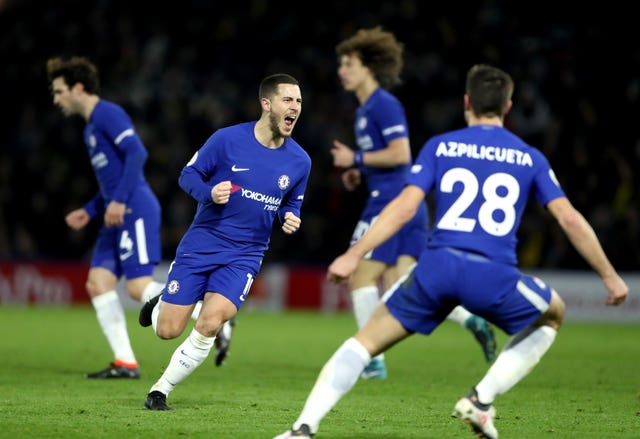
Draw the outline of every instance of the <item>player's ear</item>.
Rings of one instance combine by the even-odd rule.
[[[505,108],[504,115],[505,115],[509,112],[512,107],[512,100],[509,100]]]
[[[267,98],[262,98],[260,99],[262,110],[265,112],[270,112],[271,110],[271,103],[269,99]]]
[[[81,93],[85,91],[85,89],[84,84],[80,82],[77,82],[69,89],[73,92],[77,93]]]

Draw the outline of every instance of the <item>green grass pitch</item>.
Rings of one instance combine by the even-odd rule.
[[[151,329],[138,327],[136,312],[127,312],[130,336],[141,367],[142,379],[130,381],[96,381],[83,379],[83,374],[105,367],[113,358],[90,307],[57,308],[0,306],[0,438],[270,438],[291,427],[321,367],[338,346],[355,331],[354,319],[348,313],[326,314],[311,312],[268,313],[249,310],[241,310],[226,365],[216,368],[212,356],[169,395],[168,402],[175,409],[171,412],[149,412],[142,407],[147,392],[161,373],[176,346],[185,338],[162,342]],[[566,323],[548,354],[529,376],[496,402],[498,416],[496,423],[501,438],[640,438],[640,324]],[[454,405],[483,375],[488,366],[470,333],[448,321],[428,337],[414,336],[387,352],[388,379],[384,381],[360,381],[325,418],[316,437],[337,439],[442,438],[473,437],[468,427],[449,416]],[[507,341],[507,336],[499,332],[500,347]]]

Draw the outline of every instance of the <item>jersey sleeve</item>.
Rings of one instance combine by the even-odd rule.
[[[539,203],[545,206],[554,199],[566,196],[559,183],[547,159],[540,152],[537,157],[534,159],[536,163],[540,163],[540,168],[534,178],[534,194]]]
[[[371,110],[371,115],[374,121],[379,128],[386,146],[395,138],[409,137],[408,126],[404,109],[401,103],[396,100],[390,99],[384,101],[384,105],[376,105]]]
[[[411,167],[407,179],[407,184],[415,185],[421,188],[426,194],[430,193],[435,183],[436,172],[435,163],[435,146],[438,142],[433,139],[429,139],[421,149],[414,163]]]
[[[286,212],[291,212],[300,219],[301,215],[301,209],[310,173],[311,163],[310,158],[306,157],[305,167],[302,175],[287,194],[287,195],[283,200],[282,204],[279,210],[278,216],[281,222],[284,222],[284,216]]]
[[[138,181],[139,176],[143,174],[144,170],[144,165],[148,156],[147,152],[138,136],[134,134],[133,136],[128,136],[123,139],[118,146],[124,154],[124,165],[122,175],[119,183],[113,195],[113,200],[124,203],[128,200]]]
[[[97,193],[92,199],[83,206],[83,208],[88,214],[91,219],[100,213],[105,212],[105,206],[104,199],[100,193]]]
[[[124,110],[118,107],[112,107],[105,116],[96,121],[98,128],[103,131],[123,156],[123,170],[118,185],[113,194],[112,199],[117,202],[126,203],[137,184],[140,175],[143,175],[143,170],[148,154],[142,142],[134,129],[133,124],[131,120]]]
[[[213,186],[210,181],[216,170],[217,154],[217,137],[215,132],[207,141],[192,157],[182,170],[179,179],[179,184],[182,189],[200,203],[205,204],[213,203],[211,196],[211,189]]]

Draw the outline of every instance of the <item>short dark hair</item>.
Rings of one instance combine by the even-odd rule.
[[[468,70],[466,81],[466,93],[469,97],[470,104],[475,115],[480,116],[496,116],[503,117],[506,112],[508,103],[512,97],[514,88],[514,82],[510,75],[504,71],[496,67],[485,64],[476,64]]]
[[[292,76],[288,74],[282,73],[277,73],[268,76],[263,79],[260,84],[259,89],[259,99],[265,98],[269,98],[278,93],[278,84],[290,84],[299,86],[299,82]]]
[[[387,89],[392,87],[401,83],[400,74],[403,68],[403,57],[404,45],[398,41],[393,33],[384,30],[379,26],[369,29],[361,29],[355,34],[339,43],[335,49],[338,56],[357,54],[363,65],[370,69],[376,79],[383,88]]]
[[[56,57],[48,59],[46,66],[48,79],[51,83],[55,78],[62,77],[67,85],[71,87],[77,83],[82,83],[86,92],[90,94],[98,94],[100,91],[99,76],[97,67],[88,59],[84,57],[75,56],[70,58]]]

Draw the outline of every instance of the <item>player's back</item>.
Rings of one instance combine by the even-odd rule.
[[[413,168],[409,182],[420,186],[428,194],[432,189],[435,194],[435,217],[433,234],[429,243],[430,247],[452,247],[481,254],[494,260],[511,264],[517,264],[516,249],[517,239],[516,234],[531,191],[543,205],[553,199],[564,195],[559,187],[547,160],[538,150],[530,146],[503,127],[490,125],[478,125],[436,136],[426,143],[420,153]]]

